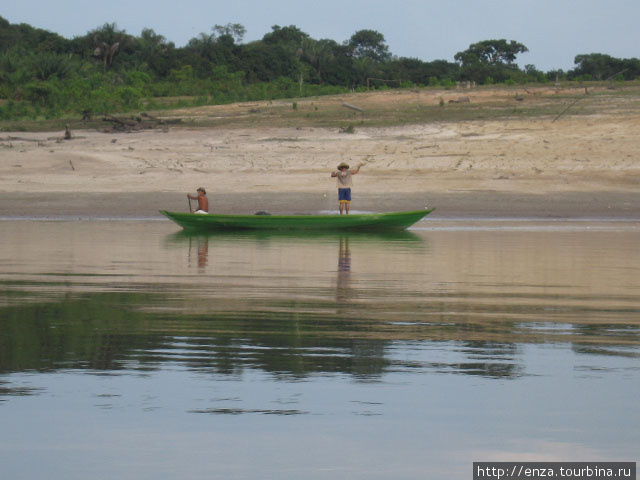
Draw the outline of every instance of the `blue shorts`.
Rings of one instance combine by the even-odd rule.
[[[339,202],[351,202],[351,188],[339,188],[338,191]]]

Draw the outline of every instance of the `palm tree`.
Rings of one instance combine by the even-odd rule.
[[[309,38],[304,38],[301,43],[301,47],[299,50],[300,56],[304,58],[314,69],[318,77],[319,83],[323,83],[323,76],[325,67],[335,58],[333,46],[337,45],[335,41],[326,39],[316,40]]]
[[[117,30],[116,23],[105,23],[102,27],[93,31],[93,35],[95,48],[93,55],[96,57],[102,57],[105,71],[112,67],[115,56],[119,49],[121,41],[125,37],[126,32]]]

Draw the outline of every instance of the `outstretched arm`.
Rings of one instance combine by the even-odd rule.
[[[355,170],[351,171],[351,174],[354,175],[358,173],[361,167],[365,165],[364,163],[360,163]]]

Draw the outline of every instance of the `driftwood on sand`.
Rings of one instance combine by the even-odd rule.
[[[105,130],[107,132],[130,132],[151,129],[161,126],[165,127],[168,125],[181,123],[182,119],[176,119],[168,120],[155,118],[144,112],[139,114],[139,115],[127,118],[121,117],[117,117],[110,115],[104,115],[103,120],[111,123],[111,127]]]
[[[342,105],[345,107],[359,112],[364,113],[364,109],[361,108],[357,106],[350,104],[344,101]]]

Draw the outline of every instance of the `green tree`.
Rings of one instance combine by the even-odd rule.
[[[219,25],[214,25],[213,30],[217,35],[219,37],[227,36],[232,38],[235,44],[241,43],[246,33],[246,28],[240,24],[233,24],[229,23],[223,26]]]
[[[225,65],[235,69],[240,62],[241,48],[235,43],[242,40],[245,33],[245,28],[239,24],[228,24],[225,26],[217,25],[211,28],[212,33],[202,33],[197,37],[190,40],[185,50],[187,54],[183,59],[183,63],[187,63],[193,65],[199,78],[208,78],[210,72],[213,65]]]
[[[264,35],[262,41],[268,45],[274,45],[278,44],[282,45],[286,45],[295,50],[300,46],[303,39],[309,38],[309,35],[303,32],[295,26],[291,25],[287,27],[281,27],[277,25],[274,25],[271,32]]]
[[[369,57],[365,56],[366,57],[358,58],[354,59],[354,73],[356,77],[356,83],[362,86],[367,84],[367,79],[373,77],[378,77],[377,71],[377,63]]]
[[[300,58],[311,66],[313,69],[318,83],[323,83],[324,72],[335,58],[335,52],[334,47],[338,44],[331,40],[316,40],[309,38],[304,38],[301,43],[301,47],[298,51]]]
[[[471,44],[467,50],[455,54],[454,59],[465,67],[477,63],[494,66],[507,64],[512,65],[518,54],[528,52],[528,48],[524,45],[513,40],[509,41],[503,39],[498,40],[487,40]]]
[[[375,62],[382,62],[388,60],[391,56],[385,41],[384,35],[374,30],[365,30],[358,31],[352,35],[347,44],[351,51],[352,56],[357,59],[368,58]]]
[[[605,80],[620,75],[625,79],[630,80],[637,78],[640,74],[640,60],[635,58],[629,59],[623,59],[615,58],[605,54],[596,53],[590,54],[582,54],[576,56],[574,62],[577,66],[571,73],[571,77],[583,77],[587,76],[597,80]]]
[[[309,40],[309,35],[299,29],[293,25],[286,27],[281,27],[277,25],[272,27],[272,31],[264,36],[262,41],[267,47],[269,51],[269,55],[273,60],[273,73],[271,76],[271,81],[281,77],[287,77],[302,84],[306,69],[301,60],[303,53],[303,44]]]
[[[535,65],[527,64],[524,68],[524,72],[530,81],[543,83],[547,81],[544,73],[536,68]]]
[[[442,60],[438,60],[431,62],[424,62],[418,59],[401,57],[393,59],[383,65],[383,77],[386,79],[392,79],[404,82],[409,81],[415,84],[422,85],[437,85],[442,82],[458,80],[460,73],[460,68],[458,64]]]
[[[36,53],[45,52],[63,53],[68,52],[69,42],[60,35],[41,29],[35,28],[26,24],[12,24],[2,17],[0,17],[0,52],[5,52],[14,47],[20,47],[27,51]]]
[[[29,63],[32,74],[36,79],[45,81],[54,78],[64,79],[69,77],[72,73],[75,67],[72,55],[64,55],[53,53],[41,53],[29,56]]]
[[[509,41],[503,39],[498,40],[487,40],[472,44],[467,50],[455,54],[454,59],[461,65],[461,78],[477,81],[478,83],[503,82],[513,77],[514,72],[520,71],[515,63],[518,53],[523,53],[528,51],[527,47],[520,43],[513,40]]]
[[[151,29],[146,28],[142,30],[140,37],[136,39],[134,50],[138,62],[142,68],[151,72],[157,76],[163,78],[167,76],[171,68],[175,67],[175,47],[173,43],[166,40],[164,36],[157,34]]]
[[[17,52],[15,48],[0,54],[0,98],[11,98],[15,97],[16,89],[25,84],[33,78],[32,74],[25,61],[25,57]]]
[[[198,36],[191,39],[189,41],[186,48],[201,57],[209,59],[213,56],[212,53],[215,48],[215,44],[216,38],[214,34],[210,34],[202,32]]]

